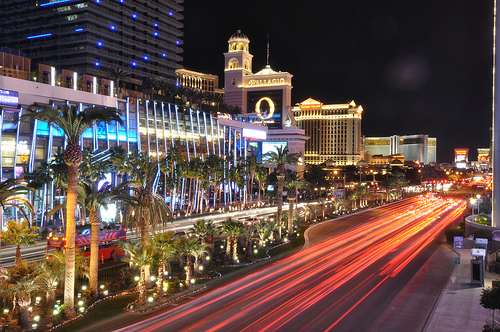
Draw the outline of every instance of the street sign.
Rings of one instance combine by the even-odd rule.
[[[460,265],[460,257],[456,257],[455,260],[455,265]]]
[[[463,236],[454,236],[454,249],[464,249],[464,241]]]

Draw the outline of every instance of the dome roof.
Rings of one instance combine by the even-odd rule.
[[[248,41],[250,40],[248,38],[245,34],[241,33],[241,30],[237,30],[237,32],[233,34],[230,38],[230,40],[233,39],[244,39]]]

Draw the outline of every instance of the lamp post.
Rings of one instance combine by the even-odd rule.
[[[479,215],[479,206],[481,195],[477,194],[476,196],[477,202],[477,215]]]
[[[474,206],[477,200],[475,198],[471,198],[470,201],[470,202],[472,206],[471,211],[472,209],[472,216],[474,220]]]

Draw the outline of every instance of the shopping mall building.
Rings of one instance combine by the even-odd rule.
[[[31,173],[44,162],[49,162],[55,154],[64,150],[65,138],[63,133],[41,121],[21,120],[23,114],[29,106],[35,103],[55,106],[67,104],[76,105],[82,109],[93,106],[101,107],[113,107],[119,110],[124,123],[97,124],[82,135],[81,146],[100,151],[105,151],[121,145],[126,151],[138,151],[148,153],[153,161],[165,157],[169,148],[174,146],[179,148],[183,158],[202,158],[210,154],[241,156],[246,156],[249,145],[267,139],[267,127],[245,122],[236,117],[215,117],[203,112],[174,104],[146,99],[142,94],[133,91],[124,99],[114,97],[113,86],[106,80],[86,75],[89,83],[83,90],[81,84],[66,84],[64,76],[79,76],[78,73],[68,72],[64,75],[57,74],[54,67],[40,67],[46,74],[44,78],[36,81],[28,80],[29,72],[20,70],[13,68],[0,68],[0,154],[0,176],[2,180],[9,178],[18,178],[27,173]],[[35,204],[38,211],[44,211],[53,206],[56,200],[54,184],[50,184],[37,190]],[[20,56],[13,56],[11,62],[21,61]]]

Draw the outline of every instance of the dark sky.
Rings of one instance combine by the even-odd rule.
[[[437,162],[452,162],[455,147],[469,147],[469,160],[477,160],[477,147],[489,147],[490,139],[492,92],[492,68],[493,0],[331,0],[327,1],[265,0],[240,1],[228,0],[186,0],[184,4],[184,66],[190,69],[219,75],[223,84],[224,56],[229,38],[238,28],[250,38],[250,52],[254,55],[253,72],[261,70],[266,65],[266,35],[269,34],[271,68],[277,71],[287,71],[293,75],[292,105],[311,97],[326,103],[345,103],[352,100],[363,107],[362,133],[366,136],[378,136],[424,134],[437,138]]]

